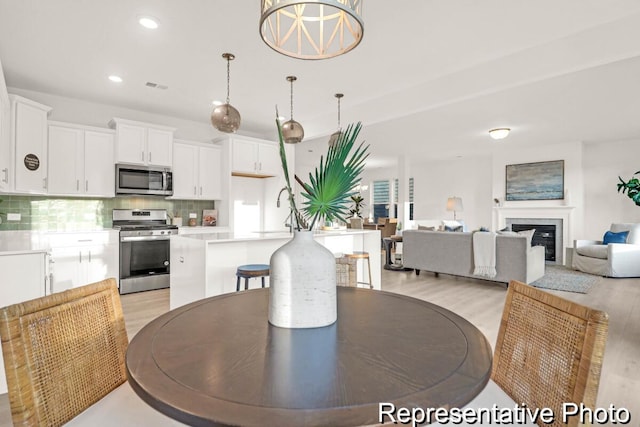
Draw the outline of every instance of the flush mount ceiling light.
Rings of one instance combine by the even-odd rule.
[[[330,137],[329,142],[328,141],[329,146],[333,146],[336,143],[340,136],[342,132],[341,133],[340,120],[340,101],[343,96],[344,96],[342,93],[338,93],[334,95],[337,98],[338,102],[338,127],[337,131],[333,133]]]
[[[227,60],[227,92],[226,103],[218,106],[213,109],[211,116],[211,123],[219,131],[227,133],[233,133],[240,127],[241,117],[237,109],[230,105],[229,101],[230,85],[230,61],[236,58],[232,53],[225,53],[221,56]]]
[[[110,75],[109,77],[108,75],[108,79],[113,82],[118,83],[122,83],[123,81],[123,80],[120,76],[114,75]]]
[[[510,128],[496,128],[488,131],[491,137],[496,140],[503,139],[507,137],[510,132]]]
[[[363,36],[364,25],[361,16],[362,0],[261,0],[260,34],[266,44],[279,53],[298,59],[327,59],[347,53],[359,44]]]
[[[138,20],[138,23],[142,26],[148,29],[157,29],[159,25],[157,19],[149,16],[140,16]]]
[[[282,124],[282,131],[285,143],[294,144],[301,142],[304,137],[304,130],[300,123],[296,122],[293,118],[293,82],[297,80],[296,76],[287,76],[286,78],[290,83],[291,88],[290,93],[291,119]]]

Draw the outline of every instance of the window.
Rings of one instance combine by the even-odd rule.
[[[409,178],[409,220],[414,220],[413,211],[414,182],[414,178]],[[397,207],[398,201],[399,179],[398,181],[397,177],[394,181],[394,208],[395,216],[397,219],[398,209]]]
[[[379,217],[389,217],[389,213],[390,191],[389,181],[385,180],[380,181],[373,181],[373,216],[374,222],[377,222]]]

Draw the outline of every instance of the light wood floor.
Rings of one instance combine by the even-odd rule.
[[[617,408],[624,407],[631,411],[631,425],[639,425],[640,415],[640,333],[640,279],[603,279],[586,294],[555,291],[550,291],[568,299],[608,312],[610,319],[609,332],[598,397],[598,406],[608,408],[611,403]],[[383,270],[382,275],[383,290],[399,293],[426,300],[451,310],[469,320],[483,332],[491,343],[495,343],[506,292],[505,286],[489,282],[441,275],[437,278],[432,274],[423,272],[419,277],[412,272],[395,272]],[[169,309],[169,290],[159,290],[121,296],[129,337],[133,337],[146,323]],[[0,426],[11,426],[8,397],[0,394]]]

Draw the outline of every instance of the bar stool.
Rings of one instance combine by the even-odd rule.
[[[245,278],[245,284],[244,289],[247,290],[249,278],[254,278],[261,277],[262,287],[263,289],[265,286],[265,277],[270,275],[270,266],[263,264],[250,264],[248,265],[243,265],[238,267],[236,273],[237,278],[236,291],[240,291],[240,284],[241,278]]]
[[[373,289],[370,261],[369,253],[361,251],[355,251],[352,253],[346,253],[343,255],[345,258],[359,260],[366,260],[368,269],[368,282],[356,282],[356,288],[358,284],[364,284],[368,285],[370,289]]]

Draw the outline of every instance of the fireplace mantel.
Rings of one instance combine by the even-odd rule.
[[[563,241],[563,246],[566,247],[572,244],[571,231],[571,215],[575,207],[573,206],[504,206],[502,207],[493,207],[493,220],[494,230],[498,230],[504,228],[506,223],[506,218],[552,219],[561,219],[563,223],[562,231]]]

